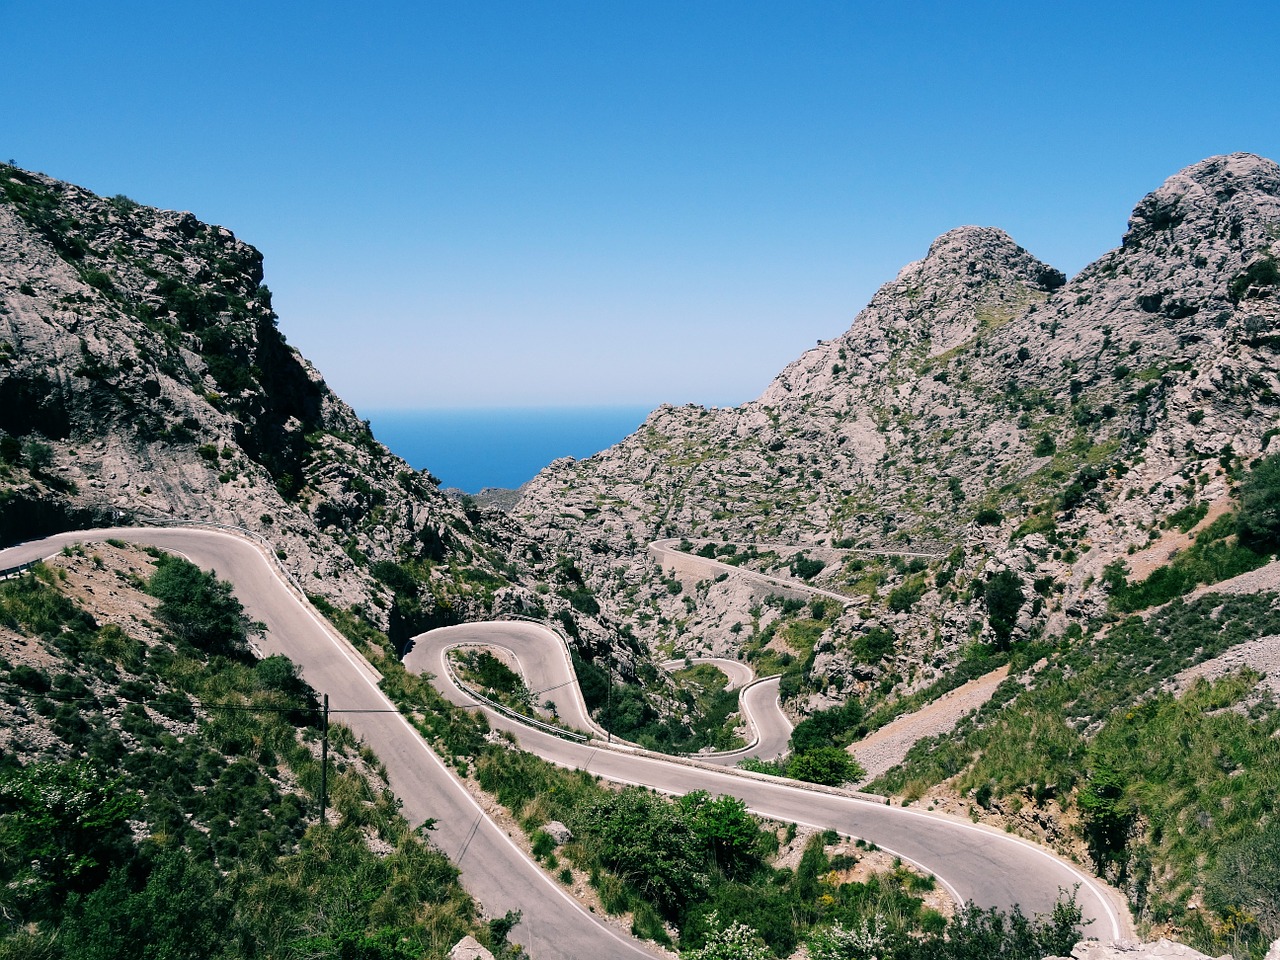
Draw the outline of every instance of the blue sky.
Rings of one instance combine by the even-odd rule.
[[[1280,99],[1274,94],[1280,3],[879,3],[730,0],[541,2],[100,2],[0,0],[1,157],[98,191],[197,214],[262,249],[283,331],[357,409],[744,402],[809,345],[845,330],[875,290],[948,228],[969,223],[1000,226],[1036,255],[1071,274],[1118,243],[1133,203],[1180,168],[1212,154],[1245,150],[1280,159]]]

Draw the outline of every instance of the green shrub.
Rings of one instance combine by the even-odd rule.
[[[1280,549],[1280,455],[1272,455],[1261,460],[1242,481],[1240,488],[1240,509],[1236,521],[1236,530],[1241,543],[1258,553],[1270,553]]]
[[[826,565],[824,561],[809,557],[802,553],[797,555],[791,560],[790,568],[792,575],[797,578],[805,580],[810,580],[820,574]]]
[[[1264,256],[1250,264],[1247,268],[1230,282],[1228,289],[1230,299],[1236,303],[1248,297],[1250,289],[1255,287],[1259,288],[1280,285],[1280,263],[1270,256]]]
[[[839,786],[845,783],[858,780],[865,776],[865,771],[851,755],[841,748],[829,746],[820,746],[794,755],[787,763],[787,776],[798,780],[832,786]]]
[[[172,634],[206,653],[235,657],[247,656],[249,632],[261,629],[247,618],[241,604],[233,595],[231,585],[202,570],[184,558],[165,553],[157,558],[154,572],[147,584],[148,591],[160,601],[155,614]]]
[[[890,610],[897,612],[905,612],[911,609],[923,594],[926,586],[924,576],[910,576],[903,584],[889,592],[887,599],[887,604]]]

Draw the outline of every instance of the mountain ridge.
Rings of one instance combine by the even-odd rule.
[[[1023,610],[1019,634],[1106,610],[1097,576],[1118,551],[1095,547],[1095,539],[1146,540],[1146,527],[1195,499],[1226,496],[1229,479],[1220,457],[1236,463],[1260,456],[1275,421],[1277,388],[1268,340],[1277,323],[1274,279],[1253,264],[1273,263],[1280,220],[1280,166],[1261,157],[1239,154],[1202,161],[1173,176],[1136,205],[1124,243],[1068,280],[996,229],[967,227],[948,232],[879,290],[848,331],[819,345],[788,365],[758,399],[734,408],[660,407],[632,437],[586,461],[553,463],[528,485],[514,511],[537,537],[580,546],[604,605],[652,645],[710,647],[721,654],[736,648],[728,628],[750,621],[742,603],[703,616],[657,586],[630,598],[605,583],[652,584],[662,576],[633,545],[673,535],[732,542],[771,538],[805,546],[928,543],[966,552],[959,577],[970,582],[987,561],[1063,585],[1062,599],[1044,598],[1033,622]],[[957,622],[924,632],[955,652],[966,638],[972,610],[935,604],[929,612]],[[1145,488],[1178,474],[1189,462],[1213,467],[1203,488],[1187,490],[1185,478],[1153,494]],[[836,633],[858,633],[847,620]]]

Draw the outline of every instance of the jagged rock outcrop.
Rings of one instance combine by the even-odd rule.
[[[644,547],[657,538],[688,538],[690,546],[762,571],[806,576],[851,598],[839,616],[824,612],[820,640],[789,644],[795,656],[812,656],[804,677],[813,704],[893,684],[904,690],[932,679],[974,638],[998,642],[1065,625],[1103,610],[1102,569],[1152,541],[1158,524],[1192,502],[1211,504],[1229,497],[1232,471],[1257,457],[1277,431],[1280,394],[1274,351],[1280,346],[1280,166],[1261,157],[1237,154],[1203,161],[1177,174],[1136,206],[1122,245],[1069,280],[993,228],[963,227],[945,234],[876,294],[847,332],[810,350],[784,370],[759,399],[733,409],[659,407],[632,437],[587,461],[556,461],[528,484],[513,511],[533,533],[578,555],[604,610],[656,649],[759,653],[761,644],[779,646],[757,592],[738,590],[717,571],[673,585]],[[1019,598],[1005,623],[992,621],[982,587],[1005,570]],[[750,544],[768,544],[743,563],[741,550]],[[867,642],[888,631],[892,644]]]
[[[431,577],[413,600],[421,621],[484,616],[494,608],[494,584],[518,578],[523,542],[510,524],[496,517],[487,520],[439,492],[431,475],[414,471],[374,440],[369,428],[278,331],[259,252],[222,227],[206,225],[189,214],[151,209],[121,197],[107,199],[40,175],[0,165],[0,539],[7,542],[65,527],[152,519],[195,519],[244,527],[269,539],[304,588],[343,608],[356,604],[383,627],[394,626],[403,600],[371,575],[379,562],[417,562]],[[532,591],[509,584],[497,606],[517,611],[536,602]],[[449,559],[479,572],[469,579],[449,573]]]

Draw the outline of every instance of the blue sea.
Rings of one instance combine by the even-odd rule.
[[[369,420],[376,438],[417,470],[426,469],[442,480],[442,487],[456,487],[473,494],[487,487],[517,488],[555,459],[565,456],[583,459],[622,440],[643,422],[652,407],[596,407],[592,408],[546,408],[362,411]]]

